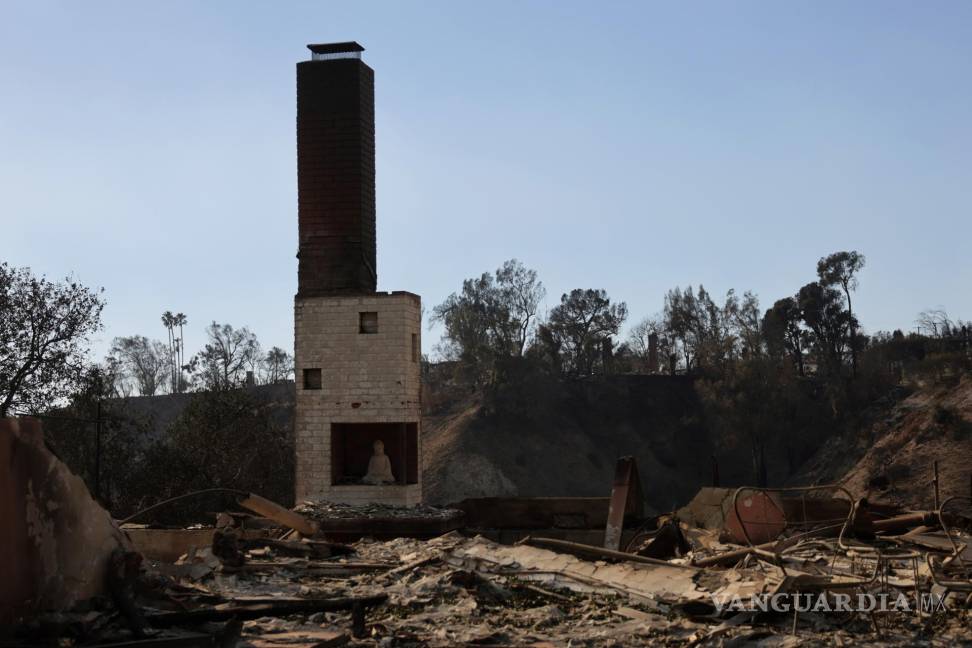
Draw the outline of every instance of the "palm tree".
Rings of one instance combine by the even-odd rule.
[[[171,311],[166,310],[161,317],[162,324],[166,327],[168,334],[170,369],[170,380],[172,387],[172,394],[177,391],[175,344],[174,327],[176,323],[176,318]]]
[[[179,393],[183,390],[183,378],[182,373],[184,365],[184,341],[183,326],[188,324],[187,317],[182,313],[177,313],[173,319],[173,324],[179,326],[180,332],[177,350],[178,355],[177,384]]]

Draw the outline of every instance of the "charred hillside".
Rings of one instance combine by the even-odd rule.
[[[539,375],[497,387],[494,393],[474,393],[443,403],[424,418],[427,488],[428,501],[444,503],[471,497],[497,495],[543,496],[603,496],[609,491],[617,457],[631,454],[637,458],[649,503],[661,510],[692,495],[700,483],[707,483],[711,475],[711,455],[698,449],[711,446],[699,415],[699,406],[691,379],[684,377],[644,376],[600,376],[578,381],[563,381]]]
[[[915,508],[933,507],[935,465],[938,465],[940,500],[953,496],[969,497],[972,484],[969,461],[972,456],[972,375],[950,376],[948,380],[923,380],[908,388],[904,387],[871,411],[868,419],[856,435],[836,436],[829,439],[794,478],[797,483],[840,483],[852,492],[868,498]]]

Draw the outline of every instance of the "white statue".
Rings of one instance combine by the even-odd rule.
[[[369,462],[367,473],[363,479],[363,483],[375,485],[395,482],[395,478],[393,474],[390,459],[384,452],[384,443],[380,440],[376,440],[373,445],[374,453]]]

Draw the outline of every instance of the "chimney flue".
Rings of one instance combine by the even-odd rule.
[[[361,59],[361,52],[365,51],[361,45],[352,41],[350,42],[323,44],[312,44],[306,45],[312,54],[311,60]]]
[[[362,46],[354,42],[308,45],[313,60],[297,63],[298,218],[299,224],[298,297],[325,295],[373,293],[377,288],[376,265],[375,144],[374,125],[374,71],[361,60]]]

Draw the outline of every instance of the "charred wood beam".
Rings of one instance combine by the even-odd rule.
[[[281,524],[298,532],[307,537],[314,536],[318,530],[318,525],[305,517],[260,496],[251,493],[249,496],[239,502],[241,506]]]

